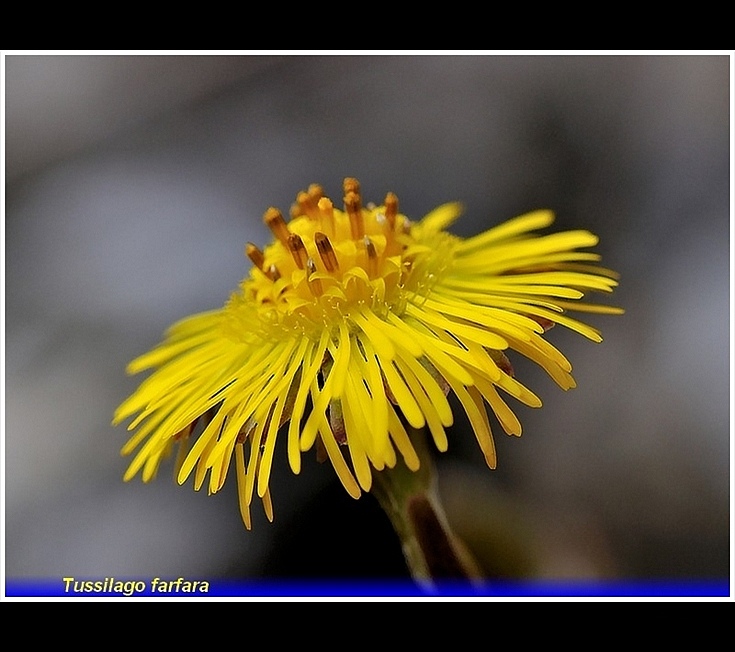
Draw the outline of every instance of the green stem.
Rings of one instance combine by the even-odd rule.
[[[419,471],[410,471],[399,458],[394,468],[374,472],[372,492],[389,518],[400,540],[407,565],[412,576],[418,583],[430,586],[435,579],[478,579],[480,575],[479,567],[466,549],[452,532],[440,502],[436,488],[435,472],[428,448],[424,432],[413,430],[412,441],[420,460]]]

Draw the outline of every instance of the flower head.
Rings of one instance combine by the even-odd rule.
[[[278,432],[284,424],[288,461],[294,473],[300,472],[302,453],[316,447],[321,456],[330,460],[347,493],[356,498],[371,488],[372,473],[394,465],[399,454],[411,470],[420,464],[405,425],[428,429],[439,451],[448,449],[446,430],[455,420],[447,395],[452,391],[466,413],[488,465],[494,469],[496,457],[486,403],[506,434],[521,435],[521,424],[502,396],[506,394],[531,407],[541,406],[541,400],[515,378],[507,353],[512,350],[536,362],[565,390],[575,386],[569,361],[543,335],[556,323],[599,343],[599,331],[567,315],[568,310],[614,314],[620,309],[580,302],[588,291],[612,292],[617,274],[596,265],[600,255],[582,250],[596,245],[598,238],[584,229],[541,236],[534,232],[552,224],[554,214],[544,209],[519,217],[465,240],[444,231],[462,212],[457,203],[442,205],[416,223],[399,212],[397,197],[389,192],[381,206],[363,205],[358,181],[347,178],[344,183],[344,210],[337,209],[316,184],[299,194],[288,221],[273,207],[263,216],[275,239],[264,251],[249,243],[245,250],[254,267],[222,309],[191,316],[172,326],[159,346],[130,363],[128,372],[156,369],[115,412],[114,424],[134,415],[128,429],[135,432],[121,452],[138,451],[124,476],[127,481],[140,471],[145,482],[154,477],[163,458],[177,445],[176,479],[183,484],[193,472],[195,489],[201,489],[207,477],[211,494],[222,488],[233,460],[243,521],[250,528],[250,505],[256,492],[263,501],[267,516],[273,519],[269,483]]]

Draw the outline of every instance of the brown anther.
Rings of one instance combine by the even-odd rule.
[[[343,188],[344,196],[352,192],[359,196],[360,196],[360,184],[358,180],[354,178],[348,177],[343,180]]]
[[[318,297],[323,294],[323,290],[321,280],[313,277],[317,270],[316,264],[312,258],[309,258],[306,263],[306,267],[308,275],[308,283],[312,293],[314,296]]]
[[[291,253],[296,264],[299,269],[304,269],[308,257],[305,246],[301,238],[296,234],[290,234],[288,240],[288,248]]]
[[[368,276],[372,278],[377,275],[378,257],[374,244],[369,237],[365,236],[364,239],[364,243],[366,250],[368,261]]]
[[[281,275],[275,264],[271,264],[269,268],[266,273],[269,278],[274,282],[280,279]]]
[[[337,258],[328,236],[320,232],[315,232],[314,239],[320,256],[325,268],[329,272],[335,272],[339,267]]]
[[[265,223],[273,233],[278,240],[285,246],[288,244],[289,232],[288,228],[282,214],[277,208],[271,207],[265,213],[263,218]]]
[[[290,207],[289,214],[291,221],[303,215],[301,208],[298,203],[294,202]]]
[[[385,203],[385,216],[392,230],[395,226],[396,217],[398,212],[398,198],[394,193],[390,192],[386,194]]]
[[[345,209],[348,214],[350,222],[352,237],[354,240],[358,240],[364,236],[364,223],[362,215],[361,201],[359,195],[354,192],[348,192],[345,196],[344,201],[345,205]]]
[[[245,248],[245,253],[246,255],[257,269],[261,270],[263,269],[264,257],[263,253],[257,246],[252,243],[248,242]]]

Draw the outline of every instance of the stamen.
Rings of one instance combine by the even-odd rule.
[[[329,197],[322,197],[317,205],[322,215],[322,226],[326,221],[333,234],[334,232],[334,205]]]
[[[318,208],[321,214],[322,221],[321,219],[322,228],[326,226],[331,235],[334,235],[335,231],[334,210],[332,201],[326,197],[321,197],[318,202]]]
[[[292,254],[293,257],[296,264],[299,269],[304,269],[307,259],[307,252],[304,244],[301,238],[296,234],[290,234],[288,238],[288,248]]]
[[[316,232],[314,238],[316,246],[326,270],[331,273],[339,269],[338,261],[335,253],[328,236],[320,232]]]
[[[263,267],[264,259],[264,254],[257,246],[252,243],[248,242],[245,248],[245,254],[251,261],[256,268],[262,271]]]
[[[395,222],[398,211],[398,198],[394,193],[390,192],[386,194],[385,203],[385,216],[392,230],[395,226]]]
[[[345,209],[349,216],[352,236],[353,240],[358,240],[364,236],[364,224],[362,215],[361,202],[359,195],[357,193],[350,191],[344,196]]]
[[[316,278],[312,278],[317,269],[316,265],[313,259],[309,258],[306,264],[308,275],[307,279],[310,288],[315,297],[319,297],[323,294],[323,290],[321,280]]]
[[[364,241],[368,259],[368,276],[371,278],[377,276],[378,255],[373,242],[368,236],[365,236]]]
[[[333,218],[333,204],[331,200],[326,197],[321,197],[318,202],[318,207],[321,212],[323,218],[327,219],[331,221]]]
[[[319,215],[316,203],[313,196],[306,192],[301,191],[297,196],[297,203],[301,214],[309,217],[310,219],[315,220],[319,219]]]
[[[314,205],[318,205],[319,200],[324,196],[324,194],[322,186],[318,184],[311,184],[308,188],[307,192],[313,201]]]
[[[267,272],[266,273],[269,278],[274,282],[280,279],[281,275],[275,264],[271,264]]]
[[[344,196],[352,192],[359,196],[360,196],[360,185],[359,181],[355,178],[348,177],[343,180],[343,188]]]
[[[285,246],[288,246],[289,231],[282,214],[277,208],[271,207],[265,213],[263,218],[265,223],[270,229],[278,240]]]

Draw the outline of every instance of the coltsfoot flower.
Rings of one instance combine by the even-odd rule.
[[[513,350],[540,365],[563,390],[576,386],[568,359],[543,336],[556,323],[599,343],[599,331],[567,315],[568,310],[618,315],[621,309],[579,301],[590,291],[612,292],[617,274],[596,265],[600,255],[582,250],[596,245],[599,238],[584,229],[539,236],[536,232],[553,223],[553,213],[544,209],[521,216],[466,240],[444,231],[462,212],[459,203],[441,205],[417,223],[399,212],[397,196],[389,192],[381,206],[363,205],[358,181],[349,178],[344,181],[344,210],[337,209],[316,184],[299,194],[288,221],[273,207],[263,217],[276,239],[262,251],[251,243],[244,249],[254,267],[222,309],[191,316],[170,327],[162,344],[130,363],[128,373],[156,369],[115,412],[114,424],[134,416],[127,430],[135,431],[121,453],[137,452],[124,477],[128,481],[140,471],[145,482],[154,478],[162,460],[178,447],[175,476],[183,484],[193,472],[196,491],[207,480],[210,494],[220,490],[233,463],[244,525],[251,527],[250,505],[255,493],[262,499],[268,519],[274,517],[268,483],[281,426],[292,472],[300,473],[302,453],[315,447],[322,459],[328,458],[347,492],[354,498],[371,489],[372,471],[394,466],[399,454],[410,469],[417,470],[420,462],[405,427],[427,428],[440,452],[448,449],[447,429],[455,420],[447,395],[452,391],[466,413],[488,466],[495,468],[496,455],[486,403],[507,435],[521,435],[521,424],[502,396],[506,394],[526,405],[539,408],[541,400],[515,378],[507,353]]]

